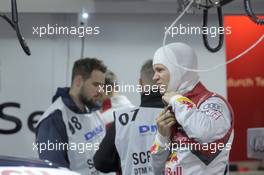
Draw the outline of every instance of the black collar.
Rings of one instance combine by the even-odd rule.
[[[141,102],[140,107],[147,107],[160,108],[164,108],[164,104],[162,102],[162,97],[160,93],[158,92],[150,92],[150,94],[146,94],[146,93],[141,95]]]

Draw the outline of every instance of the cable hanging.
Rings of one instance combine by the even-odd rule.
[[[187,71],[198,72],[207,72],[212,71],[226,65],[231,63],[239,59],[244,55],[250,51],[260,43],[264,38],[264,33],[259,39],[248,48],[246,49],[235,57],[226,62],[219,64],[216,65],[210,68],[206,69],[193,69],[180,65],[176,63],[172,62],[170,63],[177,67]],[[165,34],[164,33],[163,44],[163,50],[164,54],[168,59],[168,56],[164,46],[166,45],[167,35],[168,37],[169,32],[171,29],[182,17],[189,9],[193,4],[195,0],[190,0],[189,2],[183,11],[177,17],[172,23],[168,29],[167,27]],[[170,59],[167,60],[170,61]]]
[[[12,19],[12,20],[10,19],[5,15],[0,14],[0,18],[1,16],[5,21],[9,23],[11,27],[15,30],[20,44],[25,53],[29,56],[31,55],[31,53],[29,47],[28,47],[26,42],[20,31],[18,20],[18,18],[17,5],[16,0],[11,0]]]

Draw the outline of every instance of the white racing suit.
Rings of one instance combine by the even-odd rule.
[[[171,138],[166,138],[157,133],[154,143],[151,149],[151,161],[155,174],[159,175],[163,174],[168,175],[221,175],[228,174],[228,169],[229,155],[233,139],[233,113],[229,104],[220,96],[210,92],[200,83],[198,83],[193,90],[183,95],[177,95],[171,98],[169,106],[171,106],[177,122],[172,128]]]

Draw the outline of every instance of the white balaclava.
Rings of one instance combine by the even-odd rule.
[[[177,64],[182,66],[185,67],[193,69],[197,69],[197,56],[195,52],[191,47],[186,44],[178,42],[177,43],[173,43],[166,45],[163,47],[161,47],[155,52],[153,60],[153,65],[157,64],[161,64],[165,66],[169,71],[170,75],[170,78],[168,86],[167,91],[175,91],[180,94],[183,94],[193,89],[195,85],[199,82],[199,77],[197,73],[192,71],[187,71],[183,69],[176,66]]]

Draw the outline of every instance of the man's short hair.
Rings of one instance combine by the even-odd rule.
[[[85,79],[86,79],[90,78],[92,71],[96,70],[100,71],[104,73],[106,72],[107,68],[103,63],[102,61],[97,59],[98,58],[82,58],[84,59],[80,59],[76,61],[75,62],[72,71],[72,81],[73,83],[73,79],[78,75],[80,75]]]
[[[112,71],[108,70],[106,71],[105,80],[105,85],[108,85],[115,86],[113,85],[117,83],[117,77],[116,76]]]
[[[106,71],[105,82],[105,88],[109,88],[106,90],[109,92],[111,91],[108,89],[116,90],[117,81],[117,77],[112,71],[108,70]]]
[[[140,77],[144,83],[144,84],[151,85],[151,86],[155,84],[155,83],[152,78],[153,78],[154,74],[153,65],[152,66],[153,61],[150,59],[148,59],[142,66],[140,72]]]

